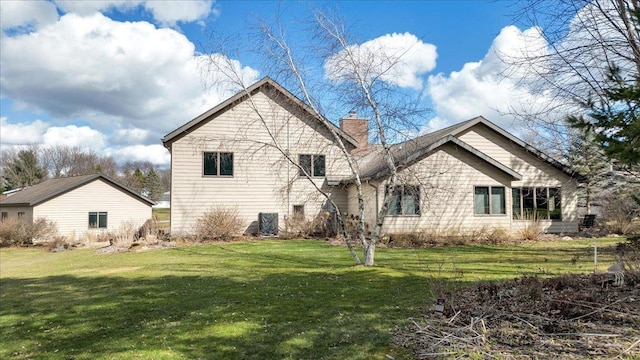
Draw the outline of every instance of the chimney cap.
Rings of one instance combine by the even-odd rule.
[[[350,110],[349,113],[349,117],[352,118],[356,118],[356,111],[354,110]]]

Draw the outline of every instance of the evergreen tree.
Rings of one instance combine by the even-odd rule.
[[[152,166],[148,171],[145,180],[145,188],[147,193],[147,197],[154,201],[158,201],[161,197],[163,192],[163,187],[162,180],[156,172]]]
[[[587,111],[587,117],[581,116],[570,116],[566,119],[572,127],[594,133],[595,140],[601,147],[609,158],[618,160],[622,164],[632,169],[640,164],[640,74],[636,74],[631,80],[625,80],[620,69],[614,65],[610,65],[607,86],[604,90],[604,99],[596,101],[590,100],[583,104]]]
[[[145,184],[145,176],[140,169],[140,168],[137,167],[134,172],[132,176],[132,182],[131,186],[137,193],[142,194]]]
[[[38,157],[37,150],[32,148],[21,150],[14,154],[4,153],[2,159],[3,173],[6,189],[16,189],[31,186],[37,184],[45,179],[45,172],[40,166],[38,162]]]
[[[611,164],[607,159],[599,145],[596,143],[594,133],[583,131],[578,131],[573,134],[568,151],[568,160],[573,169],[585,177],[585,181],[579,185],[579,198],[586,208],[587,214],[591,214],[591,208],[594,195],[607,186],[606,180]]]

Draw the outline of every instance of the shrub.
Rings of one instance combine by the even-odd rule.
[[[32,223],[22,220],[24,219],[11,218],[0,221],[0,246],[10,246],[14,245],[21,246],[30,245],[36,242],[42,242],[50,239],[57,235],[57,228],[56,223],[45,218],[37,218]]]
[[[66,238],[62,236],[56,236],[46,244],[46,247],[48,251],[53,252],[57,252],[67,250],[73,247],[72,246],[69,242],[68,243]]]
[[[510,232],[505,229],[501,227],[494,227],[487,233],[486,238],[486,242],[490,244],[502,244],[509,243],[513,240]]]
[[[279,234],[283,238],[300,238],[298,237],[321,238],[332,237],[336,235],[334,222],[331,213],[327,211],[324,211],[311,220],[290,218],[285,221],[286,225],[285,229]]]
[[[540,239],[544,232],[541,223],[536,219],[530,219],[524,223],[522,228],[518,232],[519,237],[524,240],[533,241],[541,240]]]
[[[196,220],[194,228],[194,233],[197,239],[202,240],[228,240],[235,236],[241,234],[244,228],[245,224],[244,220],[240,216],[237,207],[227,207],[217,206],[208,210]]]
[[[618,243],[616,249],[616,261],[623,265],[625,270],[636,273],[640,274],[640,237],[632,237],[634,238],[629,238],[627,242]]]
[[[603,215],[606,226],[609,233],[612,233],[624,235],[639,231],[639,226],[635,223],[635,219],[640,216],[640,205],[631,196],[618,194],[617,197],[613,195],[606,200],[603,205]]]

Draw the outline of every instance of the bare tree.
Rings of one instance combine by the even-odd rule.
[[[306,105],[331,135],[349,169],[350,175],[348,181],[355,189],[358,205],[357,230],[351,233],[344,222],[344,215],[329,193],[312,181],[311,174],[288,151],[286,146],[278,141],[277,130],[272,127],[268,114],[263,114],[250,95],[247,97],[261,124],[271,137],[271,142],[262,145],[276,148],[287,163],[294,167],[314,185],[316,191],[321,194],[337,213],[339,232],[344,238],[352,256],[358,265],[361,261],[352,244],[352,240],[357,240],[364,250],[364,266],[374,266],[375,249],[382,233],[382,228],[395,189],[401,182],[396,171],[399,165],[394,156],[391,140],[399,141],[408,130],[415,132],[415,126],[409,126],[414,118],[425,112],[416,104],[420,94],[412,94],[392,84],[388,79],[403,63],[404,51],[390,53],[380,49],[357,52],[342,23],[329,17],[323,12],[316,12],[314,16],[315,41],[297,58],[294,48],[288,44],[285,28],[279,22],[263,21],[251,41],[260,45],[256,51],[262,54],[267,72],[294,92]],[[375,224],[370,235],[365,229],[365,198],[359,162],[360,158],[353,153],[326,114],[330,103],[339,103],[346,109],[357,111],[372,118],[373,137],[379,141],[378,154],[383,160],[387,175],[384,200],[375,217]],[[209,57],[206,68],[212,83],[229,82],[247,91],[246,85],[236,63],[217,53]],[[328,61],[329,72],[326,76],[332,80],[328,83],[311,75],[314,61],[321,63]],[[313,59],[315,54],[320,58]]]
[[[516,56],[503,54],[502,58],[509,66],[504,75],[508,77],[519,77],[521,86],[528,88],[533,96],[545,99],[542,103],[524,99],[520,107],[512,109],[515,115],[535,127],[542,126],[553,131],[554,136],[567,134],[565,118],[569,115],[579,115],[585,112],[584,104],[595,102],[609,104],[606,92],[611,67],[619,68],[624,78],[633,83],[640,72],[640,29],[636,21],[640,8],[637,0],[535,0],[520,2],[518,18],[525,26],[530,26],[533,31],[528,33],[527,41],[522,52]],[[527,102],[534,105],[526,106]]]
[[[114,177],[117,175],[117,166],[115,162],[111,157],[105,156],[101,156],[90,150],[77,147],[72,147],[64,145],[55,145],[41,150],[40,156],[43,167],[51,178],[87,175],[99,172]]]

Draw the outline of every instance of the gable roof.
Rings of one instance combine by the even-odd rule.
[[[392,145],[390,149],[393,157],[397,164],[403,167],[409,166],[427,155],[431,154],[440,147],[448,143],[452,143],[476,156],[517,180],[523,178],[520,174],[458,138],[456,136],[476,125],[481,124],[486,126],[516,145],[569,176],[583,182],[585,178],[567,166],[529,145],[483,117],[479,116],[474,118],[422,136],[400,143]],[[388,168],[385,163],[381,149],[367,155],[361,159],[361,179],[376,179],[388,175]]]
[[[431,136],[422,138],[421,141],[414,143],[410,141],[392,146],[391,151],[396,163],[398,167],[405,168],[436,151],[445,144],[451,143],[477,157],[516,180],[522,179],[522,175],[485,154],[461,140],[448,133],[441,137]],[[369,155],[371,159],[365,159],[361,168],[361,177],[363,180],[370,179],[378,179],[389,174],[389,170],[384,161],[382,149],[380,150]]]
[[[171,150],[171,144],[183,136],[191,132],[221,113],[233,107],[251,95],[251,96],[265,88],[270,88],[275,90],[284,95],[285,99],[289,101],[311,115],[311,117],[321,123],[328,124],[333,130],[350,144],[357,148],[357,141],[334,124],[315,112],[311,107],[269,77],[265,77],[237,93],[231,97],[164,136],[162,140],[163,144],[167,149]]]
[[[50,179],[41,183],[27,188],[4,198],[0,199],[0,206],[35,206],[92,182],[96,180],[100,179],[115,187],[140,201],[149,205],[154,205],[153,201],[136,193],[136,192],[113,179],[100,173],[89,175],[61,178]]]

